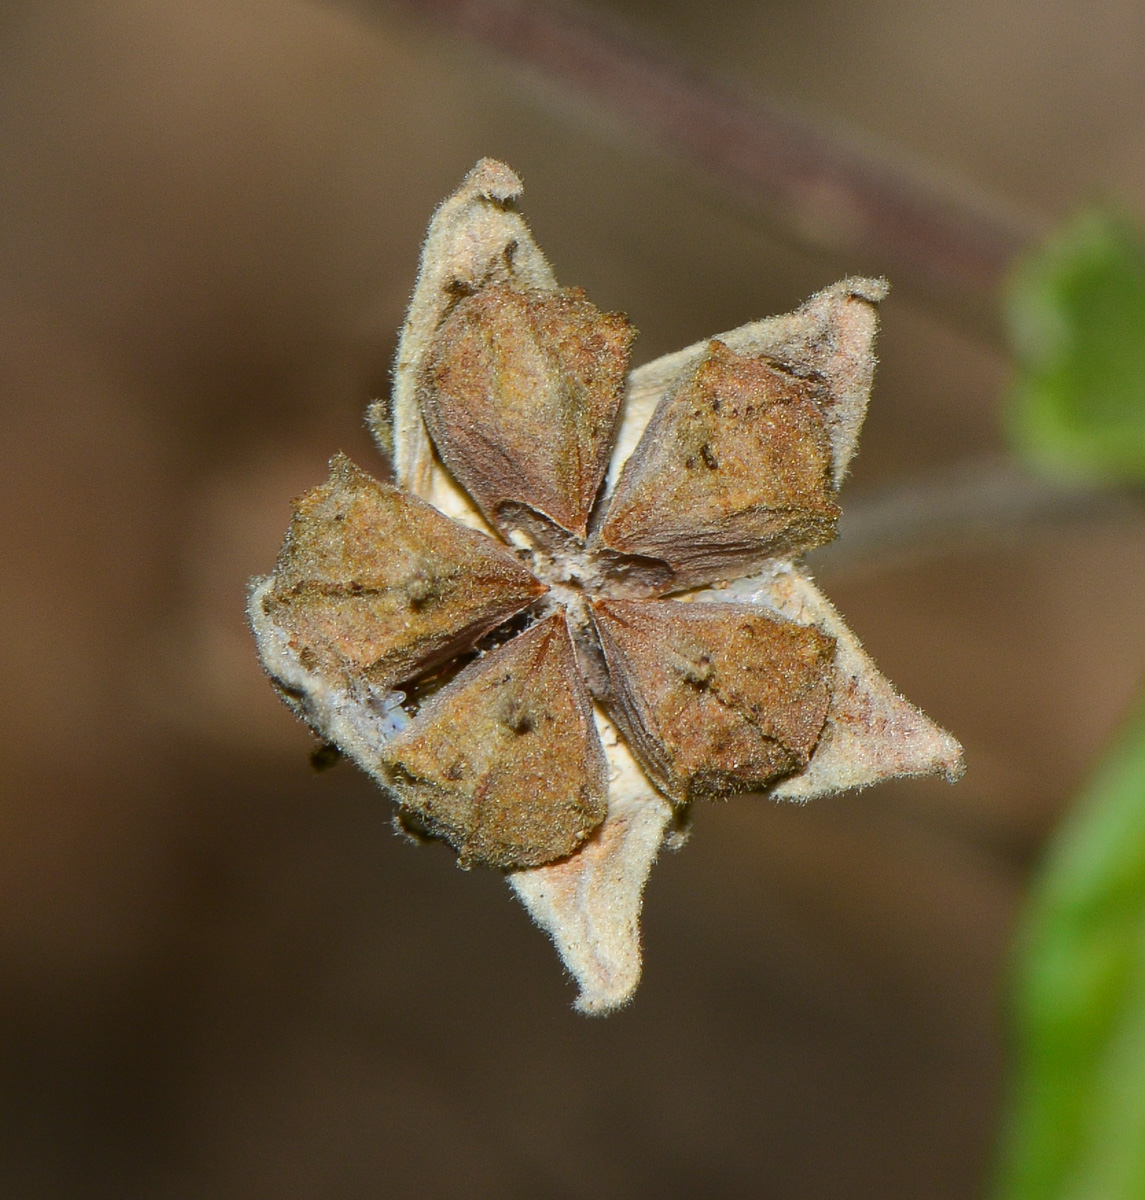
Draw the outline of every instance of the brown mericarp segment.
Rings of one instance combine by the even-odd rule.
[[[674,800],[723,796],[757,789],[808,764],[824,726],[834,678],[835,639],[814,628],[778,620],[749,605],[643,600],[599,600],[592,607],[610,673],[618,722],[652,776]]]
[[[666,561],[675,573],[670,587],[684,587],[747,573],[766,558],[800,552],[832,539],[839,514],[831,481],[831,449],[822,414],[812,398],[811,385],[755,358],[737,354],[714,340],[695,371],[662,400],[619,479],[598,538],[607,550]]]
[[[389,687],[466,648],[542,595],[547,589],[508,551],[489,537],[455,523],[425,503],[369,476],[340,454],[331,461],[331,478],[296,501],[295,513],[273,576],[273,587],[265,603],[268,615],[287,632],[304,668],[352,676],[362,673],[374,685]]]
[[[410,725],[382,750],[405,815],[430,834],[444,839],[458,851],[463,865],[482,863],[500,868],[536,867],[563,858],[577,850],[604,819],[607,808],[607,770],[589,699],[577,672],[574,650],[563,613],[557,613],[467,667],[424,705]]]
[[[599,312],[578,289],[520,290],[507,285],[490,285],[461,300],[438,328],[424,368],[419,395],[424,418],[443,461],[494,523],[502,523],[502,506],[507,502],[529,505],[569,531],[583,536],[588,517],[605,472],[624,384],[629,347],[635,332],[623,314]]]

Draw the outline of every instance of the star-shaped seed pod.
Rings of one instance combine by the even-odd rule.
[[[450,843],[462,864],[500,868],[577,980],[581,1011],[605,1013],[629,999],[640,977],[639,915],[645,879],[662,844],[679,844],[691,802],[748,793],[800,801],[905,775],[962,773],[960,745],[894,691],[800,565],[800,555],[835,536],[838,490],[854,451],[872,383],[879,280],[848,279],[816,295],[795,313],[742,326],[625,374],[634,331],[623,314],[599,312],[578,289],[560,288],[516,207],[522,184],[508,167],[486,158],[433,216],[397,357],[392,397],[369,408],[369,424],[392,469],[393,483],[373,478],[339,454],[327,481],[300,499],[274,573],[253,582],[248,611],[263,664],[285,700],[323,739],[362,766],[396,800],[403,829]]]

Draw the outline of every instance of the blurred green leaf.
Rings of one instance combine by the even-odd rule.
[[[1142,1200],[1145,1196],[1145,707],[1084,793],[1056,838],[1029,903],[1019,946],[1016,1018],[1018,1040],[1015,1082],[998,1192],[999,1200]]]
[[[1005,308],[1020,374],[1011,405],[1011,430],[1019,451],[1036,464],[1066,478],[1145,483],[1145,244],[1129,219],[1094,210],[1073,221],[1023,263],[1011,281]]]

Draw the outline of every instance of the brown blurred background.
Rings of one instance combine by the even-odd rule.
[[[10,0],[0,11],[0,643],[6,719],[0,823],[0,1194],[19,1198],[728,1197],[955,1200],[980,1195],[1000,1100],[1004,957],[1026,874],[1053,823],[1126,708],[1145,665],[1145,520],[1127,514],[864,571],[825,567],[820,580],[895,682],[966,744],[969,771],[961,784],[897,783],[800,809],[743,800],[698,811],[692,843],[654,871],[645,908],[647,972],[633,1008],[602,1022],[578,1017],[552,949],[494,875],[458,872],[447,850],[412,848],[390,834],[388,803],[350,766],[313,774],[308,733],[279,704],[258,668],[242,614],[246,578],[271,566],[295,495],[315,483],[338,448],[377,469],[360,421],[365,402],[382,391],[428,215],[480,155],[503,157],[526,179],[525,210],[561,278],[636,320],[639,360],[792,305],[857,265],[790,250],[745,208],[619,121],[483,51],[365,0]],[[839,120],[1004,200],[1054,218],[1102,192],[1145,208],[1145,8],[1128,0],[868,1],[600,2],[693,63],[831,122]],[[903,295],[891,294],[871,418],[846,500],[1002,449],[997,408],[1009,371],[1002,355]]]

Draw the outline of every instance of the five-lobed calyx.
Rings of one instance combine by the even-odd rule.
[[[301,498],[274,574],[253,583],[249,612],[264,665],[288,704],[397,797],[404,826],[450,842],[463,862],[500,867],[579,981],[583,1011],[606,1012],[630,996],[640,973],[638,918],[644,881],[677,805],[757,789],[778,798],[805,799],[899,775],[961,772],[961,747],[894,691],[799,565],[799,555],[835,536],[837,492],[856,444],[874,370],[875,305],[885,292],[883,281],[852,279],[821,292],[795,313],[744,326],[626,373],[633,331],[624,315],[599,312],[578,289],[561,289],[515,207],[521,183],[505,165],[484,159],[434,215],[401,341],[391,401],[371,406],[369,424],[392,463],[396,486],[378,481],[338,455],[328,481]]]

